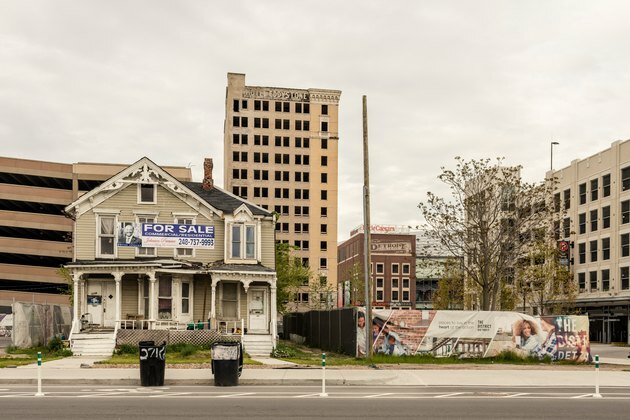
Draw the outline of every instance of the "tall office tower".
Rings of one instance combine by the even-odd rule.
[[[226,97],[226,116],[224,132],[224,189],[280,215],[276,225],[276,240],[299,247],[298,254],[314,273],[313,281],[326,281],[331,290],[336,290],[337,284],[338,158],[338,107],[341,90],[303,89],[251,86],[245,85],[245,74],[229,73]],[[310,296],[306,291],[299,294],[299,310],[321,305],[322,296]],[[334,302],[337,297],[331,296],[324,299]]]

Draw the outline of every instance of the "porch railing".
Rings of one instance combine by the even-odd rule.
[[[181,330],[193,330],[210,329],[218,331],[224,334],[244,335],[245,326],[244,319],[228,321],[204,322],[181,322],[170,320],[155,320],[155,321],[143,319],[127,319],[116,322],[116,329],[158,329]]]

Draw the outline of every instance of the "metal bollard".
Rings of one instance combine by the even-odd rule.
[[[599,391],[599,355],[595,355],[595,359],[596,377],[596,383],[595,394],[593,394],[594,399],[595,398],[603,398]]]
[[[37,362],[38,366],[37,368],[38,384],[38,390],[36,394],[34,395],[39,397],[44,395],[44,393],[42,393],[42,376],[41,372],[42,360],[42,356],[41,352],[38,352],[38,358]]]
[[[322,352],[322,392],[320,393],[320,397],[326,397],[329,395],[326,393],[325,386],[325,380],[326,360],[326,354]]]

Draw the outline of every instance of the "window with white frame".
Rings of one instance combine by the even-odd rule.
[[[376,281],[376,301],[380,302],[384,301],[384,279],[377,276]]]
[[[406,263],[403,263],[402,266],[402,274],[406,275],[410,274],[410,264]]]
[[[189,314],[190,312],[190,283],[188,282],[182,282],[181,287],[181,313],[184,314]]]
[[[397,263],[392,263],[391,268],[391,273],[396,275],[399,274],[399,264]]]
[[[379,274],[383,274],[384,272],[384,264],[382,263],[376,263],[376,273]]]
[[[399,278],[392,278],[391,281],[391,301],[394,302],[398,302],[399,300]]]
[[[136,255],[141,256],[155,256],[156,254],[156,248],[152,247],[137,247],[137,251]],[[155,217],[153,216],[138,216],[137,219],[139,224],[151,223],[155,223]]]
[[[163,276],[158,279],[158,320],[167,320],[172,319],[172,278],[169,276]]]
[[[233,259],[256,259],[256,226],[242,223],[235,223],[231,225],[231,238],[230,257]]]
[[[194,249],[192,248],[176,248],[175,252],[177,257],[187,257],[194,256]],[[175,224],[189,225],[193,225],[195,223],[194,222],[193,218],[189,217],[179,217],[175,219]]]
[[[100,215],[99,218],[98,243],[98,257],[114,257],[116,250],[115,246],[116,242],[115,234],[116,216],[112,215]]]
[[[154,204],[157,202],[156,197],[156,184],[138,184],[138,204]]]
[[[405,302],[409,302],[410,300],[410,279],[408,278],[403,278],[402,281],[402,301]]]

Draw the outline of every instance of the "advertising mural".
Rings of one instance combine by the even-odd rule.
[[[439,357],[455,356],[460,357],[493,357],[509,350],[521,356],[548,357],[554,360],[570,360],[580,362],[591,362],[588,316],[566,315],[538,317],[512,312],[488,311],[432,311],[410,310],[374,310],[372,322],[367,326],[364,313],[361,309],[358,314],[357,329],[357,355],[361,356],[365,354],[365,333],[371,331],[374,352],[397,356],[403,355],[430,354]]]
[[[193,248],[214,249],[215,242],[214,231],[214,226],[185,224],[136,223],[126,222],[120,222],[118,228],[118,246],[152,247],[153,248]]]

